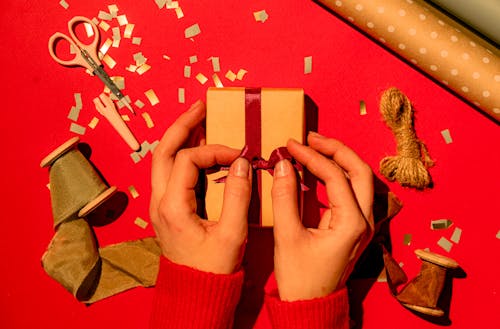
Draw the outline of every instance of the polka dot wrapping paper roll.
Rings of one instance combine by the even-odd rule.
[[[417,67],[440,83],[464,98],[498,122],[500,122],[500,59],[499,50],[433,7],[420,0],[319,0],[326,6]]]

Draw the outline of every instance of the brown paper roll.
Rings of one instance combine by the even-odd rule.
[[[476,106],[497,121],[500,121],[500,59],[498,49],[485,41],[452,19],[421,0],[318,0],[323,4],[359,28],[389,49],[397,53],[433,78]]]

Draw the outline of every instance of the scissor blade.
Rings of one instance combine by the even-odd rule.
[[[113,81],[109,76],[104,70],[103,68],[99,66],[94,72],[103,82],[117,98],[119,100],[134,114],[135,114],[134,110],[133,110],[128,101]]]

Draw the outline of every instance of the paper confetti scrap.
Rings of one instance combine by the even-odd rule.
[[[235,81],[236,77],[237,77],[235,73],[230,70],[226,73],[225,77],[229,80],[233,82]]]
[[[360,103],[360,115],[365,115],[367,114],[366,105],[365,101],[361,100]]]
[[[136,164],[150,152],[152,153],[156,147],[159,143],[158,139],[156,141],[150,144],[148,141],[144,141],[141,145],[140,151],[131,153],[130,155],[135,164]]]
[[[74,93],[75,105],[75,106],[77,109],[81,109],[82,107],[82,102],[81,93]]]
[[[143,229],[144,229],[148,226],[148,222],[147,222],[141,218],[139,217],[137,217],[134,222],[134,224],[138,226]]]
[[[178,91],[178,102],[184,104],[185,102],[185,89],[183,88],[179,88]]]
[[[135,186],[132,185],[128,187],[128,189],[132,197],[132,198],[137,199],[135,198],[139,197],[139,194],[136,189]]]
[[[449,129],[446,129],[441,131],[442,136],[444,139],[446,144],[449,144],[453,142]]]
[[[499,230],[496,235],[496,238],[499,239],[500,239],[500,230]]]
[[[142,52],[139,52],[133,55],[133,56],[135,63],[135,65],[139,67],[140,66],[146,63],[147,59],[147,58],[143,56]]]
[[[141,109],[146,105],[140,100],[136,100],[134,104],[140,109]]]
[[[153,106],[159,103],[159,100],[155,93],[153,89],[150,89],[145,92],[145,94],[146,96],[150,102],[152,106]]]
[[[98,18],[102,20],[104,20],[111,21],[113,17],[112,16],[112,15],[104,11],[100,10],[98,14]]]
[[[404,234],[403,243],[404,245],[409,246],[411,243],[412,238],[412,234]]]
[[[103,55],[105,55],[109,49],[112,45],[112,40],[108,38],[103,44],[99,50],[99,52]]]
[[[236,78],[241,81],[245,75],[248,71],[244,70],[245,69],[240,69],[237,73]]]
[[[90,122],[89,121],[88,127],[92,128],[90,129],[95,129],[95,128],[99,122],[99,118],[95,117],[94,116]]]
[[[456,227],[450,239],[453,242],[457,244],[459,243],[462,233],[462,229]]]
[[[91,24],[85,22],[84,25],[86,31],[87,37],[91,37],[94,36],[94,31]]]
[[[193,55],[189,57],[189,61],[191,65],[192,64],[198,62],[198,59],[196,55]]]
[[[150,70],[151,68],[151,66],[145,63],[143,64],[139,67],[136,70],[136,72],[140,75],[141,75]]]
[[[174,9],[179,8],[179,6],[178,1],[167,0],[166,4],[166,8],[169,9]]]
[[[180,19],[184,17],[184,14],[181,8],[179,7],[177,8],[175,8],[176,15],[178,19]]]
[[[133,24],[127,24],[126,26],[123,34],[124,38],[130,39],[132,35],[135,25]]]
[[[195,24],[185,29],[185,38],[191,38],[201,33],[201,32],[200,28],[198,24]]]
[[[106,22],[105,21],[101,21],[98,25],[104,32],[105,30],[105,32],[109,30],[111,26]]]
[[[110,13],[113,18],[116,18],[117,16],[117,14],[119,10],[117,5],[115,4],[111,4],[113,5],[108,5],[108,8]]]
[[[432,219],[430,228],[433,230],[440,230],[449,228],[453,223],[451,220],[447,219],[439,219],[437,220],[433,220]]]
[[[132,44],[139,45],[141,44],[142,40],[142,38],[138,37],[134,37],[132,40]]]
[[[124,77],[118,76],[115,76],[111,77],[112,80],[118,88],[118,89],[123,90],[125,87],[125,81]]]
[[[70,131],[80,135],[84,135],[86,130],[86,128],[76,123],[72,122],[70,127]]]
[[[159,9],[162,9],[165,5],[167,1],[168,0],[155,0],[155,2],[158,6]]]
[[[196,76],[196,78],[202,85],[206,83],[208,80],[208,78],[204,75],[202,73],[198,73]]]
[[[211,60],[212,62],[213,71],[216,72],[220,72],[220,61],[219,57],[211,57],[207,60]]]
[[[166,55],[161,56],[166,60],[170,60],[171,59],[170,56]]]
[[[61,0],[59,3],[64,9],[68,9],[69,5],[65,0]]]
[[[102,60],[110,69],[113,69],[116,65],[117,64],[115,60],[108,54],[105,54]]]
[[[312,71],[312,56],[306,56],[308,57],[304,57],[304,74],[310,74]]]
[[[121,115],[122,120],[126,122],[129,122],[130,121],[130,117],[126,114],[122,114],[124,115]]]
[[[151,118],[151,117],[148,112],[144,112],[141,114],[146,123],[146,124],[148,128],[152,128],[154,127],[154,123]]]
[[[117,20],[120,26],[127,25],[128,23],[128,21],[126,15],[121,15],[117,17]]]
[[[437,243],[440,247],[444,249],[445,251],[450,252],[451,249],[453,245],[449,240],[444,237],[441,237],[439,241]]]
[[[78,119],[80,112],[81,108],[79,108],[76,106],[72,106],[68,115],[67,118],[73,121],[78,121]]]
[[[220,79],[217,74],[214,73],[212,77],[213,80],[216,87],[218,88],[222,88],[224,87]]]
[[[268,18],[269,17],[266,11],[265,10],[261,10],[253,13],[254,17],[257,22],[261,22],[264,23]]]
[[[191,66],[187,65],[185,65],[184,68],[184,77],[186,78],[190,78],[191,76]]]

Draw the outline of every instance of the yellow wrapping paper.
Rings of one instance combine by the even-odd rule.
[[[260,93],[261,111],[260,117],[261,131],[251,132],[256,137],[261,139],[261,157],[267,160],[275,148],[285,146],[289,138],[293,138],[303,143],[305,125],[304,102],[304,94],[302,89],[284,89],[262,88]],[[245,88],[208,88],[207,95],[206,140],[208,144],[222,144],[233,148],[242,149],[252,141],[247,141],[245,137],[246,131],[245,108]],[[207,189],[205,201],[208,220],[218,220],[222,207],[224,184],[214,182],[219,178],[227,175],[227,171],[221,171],[207,175]],[[260,201],[261,219],[249,218],[250,223],[256,223],[260,226],[273,226],[273,221],[271,197],[272,178],[271,174],[264,170],[260,170],[261,178]]]
[[[420,0],[318,0],[322,3],[359,28],[391,50],[397,53],[440,83],[472,103],[495,120],[500,121],[500,63],[499,50],[433,7]]]

